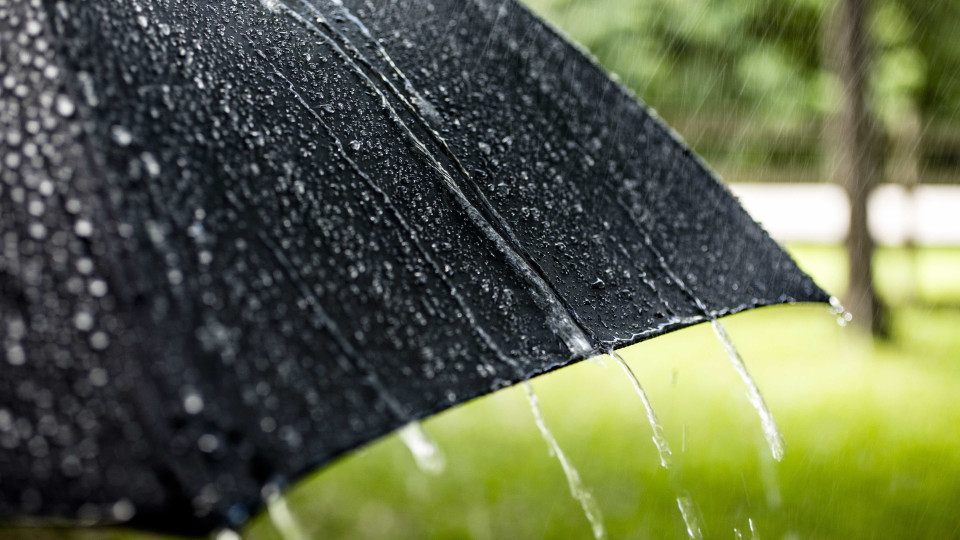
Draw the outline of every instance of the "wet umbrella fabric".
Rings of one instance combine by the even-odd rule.
[[[120,522],[166,532],[197,533],[243,522],[258,505],[264,484],[290,481],[337,456],[411,421],[601,351],[751,307],[793,301],[824,301],[827,297],[745,213],[722,185],[661,122],[578,50],[513,1],[423,0],[381,3],[280,0],[221,2],[170,0],[153,2],[1,0],[0,5],[0,113],[2,120],[0,302],[4,359],[0,364],[0,514]]]

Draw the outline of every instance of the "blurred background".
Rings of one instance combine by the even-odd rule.
[[[676,502],[678,495],[688,496],[704,538],[960,538],[960,261],[960,2],[939,0],[528,0],[528,5],[582,45],[667,121],[732,187],[746,206],[824,288],[842,299],[856,318],[844,328],[824,306],[767,307],[724,320],[775,416],[788,446],[783,462],[773,461],[743,386],[709,328],[702,325],[631,347],[622,352],[646,389],[675,455],[671,470],[661,468],[641,403],[618,366],[587,361],[534,381],[548,423],[600,507],[611,538],[684,538],[688,534]],[[317,538],[590,538],[590,526],[569,491],[558,461],[549,455],[521,389],[512,388],[445,413],[424,423],[446,454],[447,469],[437,477],[421,472],[396,435],[375,443],[311,476],[288,493],[289,507],[307,535]],[[280,538],[263,515],[242,532],[246,539]],[[120,531],[50,533],[58,538],[141,537]]]

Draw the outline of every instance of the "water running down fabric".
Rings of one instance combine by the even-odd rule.
[[[229,1],[0,0],[0,306],[3,359],[0,363],[0,517],[62,517],[191,535],[242,524],[260,505],[263,485],[286,483],[403,424],[603,351],[741,310],[777,303],[828,300],[823,293],[743,211],[726,189],[656,117],[571,44],[513,1],[412,0],[385,2],[298,0]]]

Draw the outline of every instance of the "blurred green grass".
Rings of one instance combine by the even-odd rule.
[[[892,341],[878,343],[849,328],[840,328],[822,305],[765,308],[724,319],[776,417],[787,442],[787,457],[779,464],[768,456],[757,416],[745,398],[744,389],[708,326],[702,325],[630,347],[623,352],[650,395],[674,452],[674,470],[661,469],[640,402],[620,370],[586,361],[533,381],[550,426],[600,504],[611,538],[683,538],[683,524],[675,502],[677,487],[688,491],[696,504],[705,538],[734,537],[736,529],[749,538],[749,519],[764,538],[951,538],[960,535],[955,505],[960,495],[960,282],[960,249],[921,249],[913,255],[902,249],[881,249],[877,256],[878,287],[892,305]],[[569,493],[558,462],[547,454],[521,390],[513,387],[435,417],[425,423],[447,455],[448,468],[440,477],[420,473],[404,446],[393,436],[367,447],[302,482],[289,493],[290,507],[312,538],[589,538],[588,524]],[[792,246],[791,252],[829,291],[843,290],[843,252],[837,247]],[[262,515],[250,525],[243,536],[260,540],[278,537]]]
[[[659,415],[674,453],[674,469],[661,469],[640,401],[617,366],[584,362],[534,380],[548,423],[599,503],[610,538],[682,538],[686,534],[675,500],[678,488],[687,491],[695,504],[705,538],[735,538],[735,530],[750,538],[749,519],[763,538],[960,538],[956,501],[960,500],[960,270],[960,248],[923,248],[912,254],[905,249],[881,248],[875,260],[879,290],[891,302],[892,340],[879,343],[850,328],[840,328],[824,306],[788,306],[765,308],[723,319],[778,421],[787,443],[786,458],[774,463],[765,445],[757,416],[745,398],[744,388],[708,326],[700,325],[639,344],[622,351],[644,386]],[[560,467],[540,437],[521,389],[513,387],[436,416],[424,423],[446,454],[448,467],[439,477],[422,473],[396,435],[371,444],[305,479],[287,493],[290,508],[309,537],[321,539],[590,538],[590,527],[569,493]],[[840,247],[792,246],[790,252],[830,292],[843,291],[845,270]],[[0,538],[146,538],[138,534],[117,530],[75,530],[5,529]],[[266,540],[281,538],[263,514],[242,531],[245,539]]]

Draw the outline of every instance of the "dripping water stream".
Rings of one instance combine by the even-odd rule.
[[[657,448],[662,467],[669,468],[672,464],[672,454],[658,418],[644,390],[635,374],[619,353],[612,351],[607,354],[616,361],[627,376],[635,390],[639,396],[646,412],[647,417],[653,433],[652,438],[654,443]]]
[[[760,416],[763,433],[773,456],[778,461],[782,461],[784,454],[784,441],[773,415],[762,396],[755,382],[746,367],[739,353],[723,325],[718,320],[712,319],[711,325],[715,334],[722,344],[735,370],[738,374],[746,387],[748,399]]]
[[[289,508],[278,486],[271,484],[267,484],[262,490],[262,497],[266,504],[267,512],[269,518],[272,524],[283,540],[308,540],[308,536],[304,531],[302,527],[296,520]]]
[[[634,372],[620,354],[612,350],[606,354],[614,359],[622,369],[640,398],[645,409],[647,418],[653,433],[652,439],[658,451],[661,466],[666,469],[671,469],[673,465],[672,453],[659,420],[647,395]],[[676,495],[675,499],[689,537],[693,540],[700,540],[702,536],[702,531],[695,504],[689,493],[680,486],[680,482],[676,474],[671,474],[671,482]]]
[[[772,454],[777,461],[781,461],[784,454],[784,441],[773,416],[735,346],[724,327],[719,321],[716,313],[708,309],[702,301],[686,283],[671,269],[662,253],[655,247],[649,233],[643,229],[642,224],[631,209],[620,200],[620,205],[634,222],[642,234],[645,247],[651,252],[661,268],[670,280],[674,282],[694,303],[698,309],[710,322],[715,334],[723,346],[735,370],[738,374],[746,387],[748,399],[760,418],[763,433]],[[842,305],[838,309],[842,311]]]
[[[440,447],[435,441],[423,428],[420,422],[414,421],[404,426],[397,431],[399,437],[411,452],[419,468],[423,471],[430,474],[440,474],[446,467],[446,458]]]
[[[586,517],[590,523],[594,537],[598,540],[607,538],[601,511],[592,495],[584,486],[577,470],[561,448],[555,437],[547,425],[537,397],[529,381],[525,381],[523,385],[536,424],[552,455],[556,457],[560,463],[568,482],[568,486],[571,494],[580,504]]]

